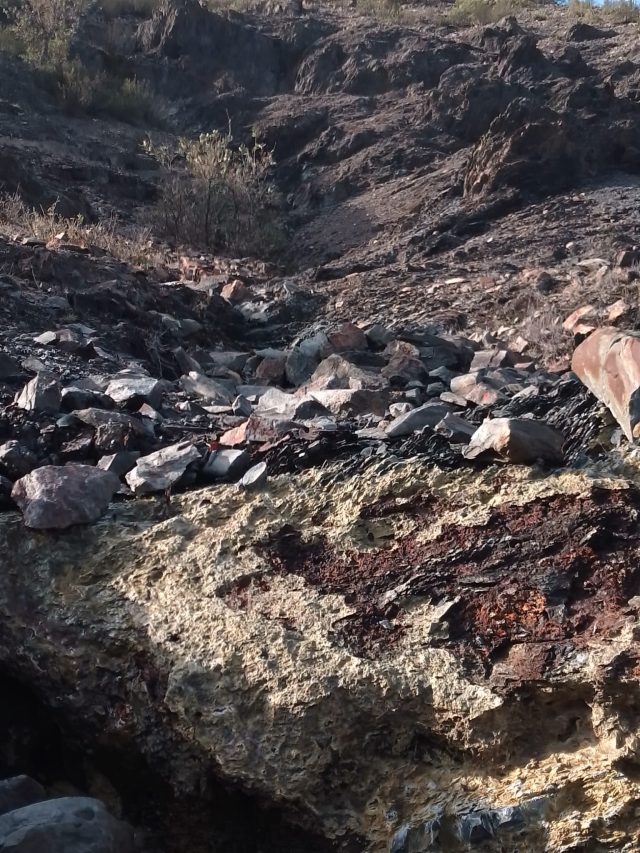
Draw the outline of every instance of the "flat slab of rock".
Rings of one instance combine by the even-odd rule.
[[[393,420],[386,429],[386,435],[390,438],[395,438],[408,435],[427,426],[431,427],[435,427],[445,416],[451,412],[451,407],[445,403],[437,402],[429,402],[405,414],[401,415]]]
[[[155,408],[161,404],[164,387],[164,383],[150,376],[138,375],[116,377],[107,385],[106,394],[118,404],[136,404],[147,403]]]
[[[119,480],[114,474],[88,465],[73,464],[64,466],[42,466],[18,480],[12,489],[12,498],[21,510],[27,527],[37,529],[62,529],[78,524],[90,523],[98,519],[106,509],[119,486]]]
[[[212,452],[203,467],[203,474],[215,479],[230,478],[241,476],[249,467],[251,463],[251,457],[246,451],[233,449],[224,449]]]
[[[190,442],[182,442],[164,448],[138,460],[134,469],[127,474],[126,480],[131,489],[138,495],[165,491],[179,481],[191,464],[201,459],[200,453]]]
[[[496,418],[484,422],[472,436],[468,446],[463,453],[466,458],[473,459],[486,454],[498,457],[515,464],[530,464],[540,460],[551,463],[562,463],[565,437],[557,430],[547,424],[531,419]]]
[[[571,365],[572,369],[592,393],[607,406],[622,428],[627,438],[632,441],[640,436],[640,334],[635,332],[626,332],[610,327],[604,327],[595,331],[575,349]]]
[[[230,394],[227,388],[221,383],[207,376],[192,371],[188,375],[181,378],[180,383],[184,391],[188,394],[202,398],[212,403],[219,405],[231,405],[236,394]]]
[[[110,815],[100,801],[83,797],[66,797],[32,804],[0,816],[0,849],[20,853],[84,853],[132,853],[134,846],[133,834],[130,828]]]

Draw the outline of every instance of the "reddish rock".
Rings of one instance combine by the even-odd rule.
[[[238,304],[250,300],[253,295],[251,291],[241,280],[237,279],[223,286],[221,292],[221,297],[231,304]]]
[[[281,356],[267,357],[262,360],[258,366],[255,373],[255,378],[259,383],[278,385],[283,383],[285,378],[285,370],[287,358],[286,353]]]
[[[456,377],[451,380],[451,393],[477,405],[495,405],[502,397],[498,388],[483,379],[481,373],[475,372]]]
[[[335,389],[337,390],[329,390],[315,391],[310,395],[332,414],[339,417],[351,417],[363,414],[373,414],[383,417],[386,411],[389,399],[389,392],[374,390]]]
[[[327,334],[328,342],[331,352],[343,352],[357,350],[366,350],[368,347],[367,337],[363,331],[352,323],[346,322]]]
[[[220,444],[226,447],[235,447],[244,444],[247,440],[247,431],[248,421],[245,421],[244,423],[227,431],[220,436],[219,441]]]
[[[377,389],[387,386],[387,379],[378,374],[363,370],[339,355],[335,354],[323,360],[318,366],[303,390],[308,392],[333,389],[351,389],[355,390],[368,389]]]
[[[568,316],[564,321],[562,325],[565,330],[574,334],[587,334],[592,331],[595,327],[592,323],[598,319],[598,311],[596,307],[592,305],[586,305],[577,309]]]
[[[628,440],[640,437],[640,334],[622,331],[611,327],[603,327],[594,332],[576,348],[572,360],[571,368],[595,396],[608,407],[622,428]]]

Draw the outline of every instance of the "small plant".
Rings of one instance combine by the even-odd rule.
[[[176,148],[155,145],[148,139],[144,149],[164,167],[168,176],[163,184],[156,217],[163,232],[173,241],[187,243],[209,249],[228,248],[243,251],[267,251],[276,245],[280,235],[278,210],[279,197],[270,179],[270,171],[274,161],[271,153],[255,135],[250,145],[233,146],[230,132],[225,134],[215,130],[193,139],[180,139]]]
[[[71,41],[75,33],[82,15],[86,8],[87,0],[7,0],[0,7],[0,12],[8,24],[8,31],[18,53],[38,68],[51,71],[60,69],[69,59]]]

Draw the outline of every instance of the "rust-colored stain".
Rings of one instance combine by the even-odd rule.
[[[624,622],[626,602],[640,591],[639,528],[640,493],[636,490],[610,491],[594,489],[588,497],[561,496],[539,499],[524,506],[504,505],[493,510],[486,525],[448,527],[434,540],[418,541],[414,535],[403,537],[386,549],[338,554],[324,538],[306,541],[299,530],[287,525],[261,547],[270,565],[269,574],[296,574],[324,593],[340,594],[353,609],[355,614],[335,625],[335,639],[356,654],[367,657],[393,653],[393,645],[406,629],[412,616],[406,605],[413,598],[424,598],[435,604],[455,600],[440,631],[425,639],[429,644],[449,646],[477,675],[488,676],[500,664],[500,672],[510,671],[519,680],[542,678],[547,667],[568,650],[594,639],[609,636]],[[433,517],[435,506],[420,496],[412,503],[414,517]],[[243,607],[243,587],[220,591],[231,606]],[[392,515],[392,503],[383,501],[368,516]],[[252,592],[258,593],[262,581],[251,581]],[[396,513],[407,515],[407,504],[395,507]],[[527,654],[513,653],[519,645],[528,648]]]

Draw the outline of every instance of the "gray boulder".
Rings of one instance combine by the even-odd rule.
[[[21,775],[0,781],[0,816],[28,805],[45,800],[47,797],[44,788],[37,781],[26,775]]]
[[[83,797],[66,797],[32,804],[0,816],[0,849],[12,853],[134,853],[134,840],[132,830],[125,824],[111,816],[100,801]]]
[[[41,372],[26,384],[22,390],[16,397],[15,403],[18,408],[29,411],[34,411],[57,415],[60,409],[61,399],[61,387],[57,380],[49,373]]]
[[[73,525],[93,522],[102,515],[119,486],[119,480],[114,474],[87,465],[72,464],[64,466],[42,466],[16,481],[12,491],[12,498],[21,510],[26,526],[37,529],[63,529]]]
[[[401,437],[412,433],[425,427],[435,427],[445,416],[451,412],[451,407],[444,403],[432,401],[394,419],[389,425],[386,430],[387,437],[392,438]]]
[[[164,448],[148,455],[138,460],[135,468],[127,474],[126,480],[131,489],[137,494],[146,494],[165,491],[179,481],[191,464],[201,459],[200,453],[190,442],[182,442]]]

